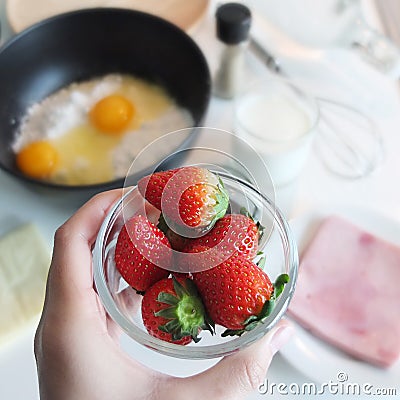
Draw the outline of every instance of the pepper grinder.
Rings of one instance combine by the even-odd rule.
[[[219,60],[213,84],[213,91],[216,96],[227,99],[232,99],[240,89],[242,81],[245,54],[248,46],[249,33],[251,24],[251,11],[245,6],[238,3],[227,3],[222,5],[217,9],[216,16],[216,33],[221,45],[220,48]]]

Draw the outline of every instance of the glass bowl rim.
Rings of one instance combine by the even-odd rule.
[[[268,197],[241,179],[222,172],[217,173],[224,179],[234,181],[261,198],[273,211],[274,229],[278,227],[281,241],[286,243],[285,257],[285,263],[290,279],[279,299],[280,307],[275,307],[268,318],[271,322],[267,325],[262,324],[241,336],[227,342],[202,346],[185,346],[167,342],[152,336],[146,332],[135,327],[122,313],[116,305],[108,288],[103,266],[103,245],[105,234],[110,222],[119,213],[124,201],[136,188],[135,186],[125,193],[113,206],[105,218],[98,233],[93,250],[93,272],[94,284],[102,304],[109,315],[118,326],[130,337],[139,343],[162,354],[178,358],[196,360],[217,358],[231,354],[253,343],[262,337],[274,327],[286,311],[294,293],[297,279],[299,263],[297,245],[288,223],[281,212]]]

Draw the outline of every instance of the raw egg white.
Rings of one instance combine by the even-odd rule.
[[[119,177],[115,170],[116,151],[123,151],[127,136],[132,136],[131,142],[146,143],[140,136],[146,135],[146,129],[142,129],[163,118],[169,110],[177,108],[173,100],[162,87],[131,76],[113,74],[97,79],[80,83],[75,83],[51,95],[41,103],[34,105],[26,117],[14,144],[17,165],[23,173],[31,177],[47,180],[56,183],[76,185],[102,183]],[[184,118],[175,128],[177,129],[191,125]],[[121,157],[130,163],[134,159],[125,155]],[[160,135],[167,132],[159,132]],[[131,150],[128,154],[134,154]]]

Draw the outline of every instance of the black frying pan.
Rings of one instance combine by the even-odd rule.
[[[174,25],[160,18],[142,12],[120,9],[101,9],[82,10],[65,14],[48,19],[29,28],[13,38],[0,49],[0,167],[17,177],[36,186],[58,190],[76,190],[92,193],[123,185],[123,178],[102,184],[79,186],[67,186],[42,182],[27,177],[20,173],[16,167],[14,154],[10,146],[14,138],[16,129],[28,107],[70,83],[89,79],[114,72],[131,74],[163,85],[177,102],[191,112],[196,125],[200,124],[206,112],[209,102],[211,82],[208,66],[204,56],[193,40],[184,32]],[[138,177],[142,175],[148,171],[138,171]]]

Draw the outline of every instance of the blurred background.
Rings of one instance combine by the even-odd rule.
[[[399,79],[400,75],[400,2],[396,0],[248,0],[241,2],[251,10],[251,26],[242,46],[233,51],[242,55],[240,87],[235,95],[227,98],[215,92],[216,77],[223,61],[232,60],[232,56],[226,56],[226,44],[217,36],[215,13],[221,1],[100,1],[86,4],[128,7],[156,14],[179,26],[200,48],[207,62],[212,82],[202,125],[225,130],[238,136],[238,119],[243,90],[277,79],[296,85],[296,97],[302,91],[317,103],[319,119],[312,137],[310,144],[300,149],[303,161],[297,165],[289,145],[284,165],[291,169],[295,163],[298,167],[291,182],[273,185],[268,177],[255,176],[262,189],[274,198],[292,227],[301,250],[310,233],[309,227],[332,213],[339,214],[399,246],[400,228],[400,192],[396,186],[400,179],[399,136],[400,116]],[[54,231],[84,202],[85,196],[67,197],[42,192],[27,186],[23,180],[0,169],[0,239],[17,228],[31,224],[35,227],[36,242],[26,249],[26,257],[42,259],[41,280],[34,296],[42,296]],[[351,382],[370,382],[377,387],[398,387],[399,361],[386,371],[358,361],[312,337],[299,327],[298,335],[287,348],[275,357],[268,376],[270,382],[301,385],[308,382],[322,383],[334,379],[339,371],[346,371]],[[10,340],[0,346],[0,399],[38,399],[32,340],[38,316],[37,309],[34,317],[13,332]],[[47,16],[84,6],[85,2],[37,0],[0,0],[0,53],[14,35]],[[122,345],[128,353],[149,365],[180,376],[209,367],[208,363],[186,363],[162,357],[127,340]],[[280,109],[281,118],[265,118],[266,112],[254,116],[257,127],[276,126],[295,117],[293,110]],[[246,156],[233,139],[214,144],[217,150],[224,149],[239,158]],[[6,309],[10,300],[5,294],[9,288],[0,271],[0,310]],[[260,146],[256,147],[267,164],[272,162],[271,155]],[[231,88],[238,82],[235,77],[224,75]],[[276,393],[269,398],[302,398]],[[0,317],[0,329],[9,325],[7,319]],[[250,143],[253,132],[249,131],[242,137]],[[262,399],[265,395],[255,393],[252,399]],[[5,101],[0,106],[4,112],[8,105]],[[0,137],[4,123],[0,120]],[[40,247],[41,257],[34,252]],[[40,267],[33,265],[31,273]],[[264,137],[261,144],[271,139]]]

